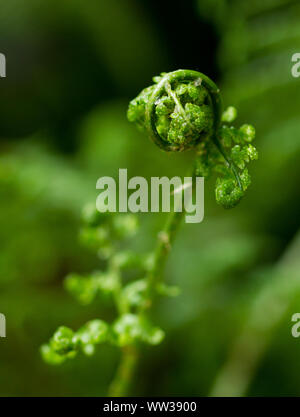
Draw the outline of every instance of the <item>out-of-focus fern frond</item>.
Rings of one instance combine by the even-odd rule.
[[[300,292],[300,260],[299,256],[300,246],[300,231],[297,235],[278,263],[273,267],[260,272],[260,278],[263,282],[260,288],[255,295],[249,309],[248,317],[239,336],[238,336],[233,345],[228,359],[217,378],[211,394],[217,396],[237,396],[244,395],[246,391],[261,358],[268,347],[273,334],[287,311],[291,303]]]
[[[211,20],[219,34],[219,64],[222,71],[224,98],[239,107],[242,118],[246,115],[255,125],[259,134],[258,150],[262,156],[263,163],[258,163],[255,194],[253,198],[253,222],[260,220],[262,228],[267,229],[271,223],[275,235],[291,236],[299,227],[299,216],[292,213],[299,213],[298,184],[300,160],[299,121],[300,95],[300,79],[292,76],[291,72],[292,64],[291,59],[293,54],[300,51],[300,3],[296,0],[217,0],[211,1],[199,0],[199,10],[203,18]],[[262,357],[266,352],[281,320],[300,290],[299,258],[300,238],[299,233],[278,263],[254,272],[251,276],[254,282],[258,279],[261,284],[257,286],[250,298],[248,313],[239,335],[234,343],[228,360],[218,377],[212,391],[213,395],[243,395],[247,390]]]

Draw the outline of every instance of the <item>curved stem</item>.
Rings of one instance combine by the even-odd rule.
[[[147,281],[147,287],[146,302],[143,307],[140,308],[139,313],[142,314],[152,306],[155,297],[157,285],[162,278],[164,271],[166,262],[179,227],[182,218],[185,213],[185,210],[177,211],[175,210],[169,213],[165,226],[158,234],[156,248],[154,254],[154,261],[153,266],[146,277]],[[131,380],[132,380],[139,356],[139,350],[137,346],[132,345],[124,348],[122,354],[121,360],[112,383],[109,390],[109,396],[115,397],[118,396],[126,396],[130,387]],[[192,178],[196,176],[195,168],[192,173]]]
[[[138,359],[138,352],[137,347],[133,346],[125,346],[122,351],[122,355],[120,363],[116,372],[116,374],[110,386],[108,394],[111,397],[118,397],[125,396],[128,392],[137,363]]]
[[[165,227],[158,235],[157,244],[155,252],[154,265],[147,277],[148,284],[147,288],[148,288],[147,300],[143,309],[141,309],[140,314],[145,308],[149,309],[152,304],[155,293],[155,289],[158,282],[162,276],[168,255],[175,237],[180,221],[184,213],[184,209],[180,212],[171,212],[168,217]],[[138,347],[132,345],[124,348],[122,352],[121,360],[112,383],[111,383],[109,391],[109,396],[115,397],[120,396],[126,396],[130,387],[130,384],[138,361],[139,353]]]
[[[171,249],[182,218],[185,212],[183,210],[179,212],[174,211],[170,213],[166,222],[165,226],[162,231],[158,235],[156,248],[154,254],[154,262],[153,267],[148,274],[147,279],[147,292],[146,302],[143,310],[150,308],[153,302],[154,297],[156,292],[157,285],[162,278],[164,271],[166,262]]]
[[[238,185],[241,190],[243,191],[243,189],[239,173],[238,174],[238,170],[236,167],[234,163],[230,157],[225,150],[216,133],[212,137],[212,139],[214,143],[225,160],[227,164],[230,168],[232,171],[234,175]]]
[[[217,132],[220,124],[222,109],[222,103],[219,89],[210,78],[199,72],[190,70],[178,70],[165,75],[157,85],[148,101],[146,108],[146,124],[149,136],[155,144],[165,151],[180,151],[184,149],[183,146],[167,144],[160,136],[157,130],[155,113],[156,103],[162,92],[165,91],[172,97],[179,111],[185,116],[185,112],[176,94],[172,90],[171,86],[173,81],[185,81],[190,80],[204,85],[209,92],[212,107],[214,114],[214,132]],[[168,217],[164,228],[158,235],[156,247],[154,254],[154,262],[146,278],[147,284],[146,301],[143,306],[139,308],[138,314],[143,314],[152,306],[156,293],[157,285],[162,278],[166,262],[185,210],[176,211],[175,207]],[[109,391],[109,395],[114,396],[123,396],[127,393],[136,365],[138,358],[138,350],[137,346],[130,345],[123,349],[122,357],[115,377],[112,383]],[[231,166],[230,161],[217,138],[215,142],[218,148],[226,160]],[[192,173],[192,179],[196,174],[195,167]]]

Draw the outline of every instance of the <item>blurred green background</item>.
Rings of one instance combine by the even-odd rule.
[[[119,360],[118,349],[101,345],[92,359],[82,356],[59,367],[50,367],[42,362],[38,349],[61,323],[76,329],[88,320],[98,317],[110,320],[114,313],[109,303],[96,303],[87,307],[80,306],[63,289],[62,280],[70,272],[88,272],[99,265],[99,259],[79,244],[78,235],[82,205],[96,199],[95,181],[102,175],[117,176],[118,168],[128,168],[129,176],[171,176],[184,174],[193,154],[164,154],[126,121],[127,103],[160,72],[184,68],[199,70],[215,80],[222,90],[225,105],[236,105],[239,111],[238,124],[251,123],[258,129],[256,143],[261,159],[251,167],[253,183],[242,203],[232,211],[226,211],[215,205],[213,180],[205,185],[205,218],[202,224],[183,224],[167,266],[166,281],[180,285],[182,292],[178,298],[159,301],[154,313],[155,321],[166,331],[167,337],[160,346],[144,349],[132,390],[133,395],[300,395],[300,341],[291,335],[291,315],[300,311],[300,239],[298,235],[300,206],[299,191],[300,157],[300,80],[291,76],[291,55],[300,51],[300,3],[295,0],[192,0],[188,1],[118,0],[53,0],[49,3],[36,0],[1,2],[0,31],[0,51],[7,57],[7,78],[0,79],[0,310],[7,318],[7,339],[0,339],[0,396],[83,396],[104,395]],[[141,229],[134,243],[139,248],[151,251],[165,215],[149,214],[140,215]]]

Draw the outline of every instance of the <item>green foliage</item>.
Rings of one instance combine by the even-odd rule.
[[[152,345],[157,345],[162,341],[164,337],[164,333],[161,329],[157,327],[153,327],[150,321],[141,315],[131,314],[124,314],[114,323],[113,328],[113,332],[116,337],[116,343],[122,347],[127,346],[139,341]]]
[[[215,189],[216,201],[225,208],[231,208],[237,205],[240,200],[251,183],[251,179],[246,165],[251,161],[258,159],[258,153],[255,147],[250,142],[255,138],[255,130],[253,126],[244,124],[238,129],[234,127],[223,124],[219,129],[217,134],[221,144],[226,153],[234,165],[235,171],[232,168],[220,153],[216,149],[215,145],[207,142],[199,145],[199,155],[196,162],[198,175],[202,175],[208,177],[215,172],[218,176]],[[237,115],[237,111],[234,107],[230,107],[222,114],[222,121],[230,123],[234,120]],[[236,173],[238,173],[238,182]]]
[[[138,227],[137,217],[129,214],[110,216],[106,213],[100,213],[90,204],[85,207],[83,213],[83,219],[85,223],[80,232],[80,239],[85,246],[98,250],[98,254],[105,259],[111,256],[114,250],[114,246],[117,241],[135,234]]]
[[[9,45],[22,38],[23,53],[11,56],[9,76],[2,82],[0,187],[1,201],[0,306],[8,321],[8,338],[1,340],[1,396],[104,396],[119,349],[108,345],[95,347],[98,354],[88,359],[80,352],[61,369],[48,369],[37,357],[36,347],[50,336],[49,331],[62,322],[74,330],[95,316],[113,323],[110,295],[98,292],[93,302],[82,307],[60,286],[65,271],[84,271],[82,278],[89,277],[94,269],[106,273],[103,257],[98,266],[96,257],[77,242],[78,214],[84,203],[95,198],[95,178],[104,175],[114,175],[116,167],[128,167],[128,171],[145,176],[162,175],[172,176],[185,171],[190,155],[165,155],[143,139],[140,132],[124,118],[125,99],[134,94],[146,79],[159,68],[171,67],[174,42],[186,40],[189,46],[177,57],[184,63],[184,57],[201,68],[203,62],[212,74],[218,66],[218,81],[225,103],[234,104],[239,112],[238,124],[227,119],[222,121],[237,127],[250,120],[259,134],[259,153],[264,157],[248,169],[255,185],[238,211],[215,210],[212,196],[208,196],[215,180],[206,181],[205,220],[201,225],[186,226],[174,244],[167,270],[167,277],[182,288],[180,299],[162,301],[155,314],[167,334],[158,355],[141,354],[138,383],[134,387],[133,395],[208,395],[222,364],[229,371],[216,395],[300,396],[299,340],[290,336],[290,317],[300,308],[299,264],[294,274],[288,270],[277,272],[277,261],[287,261],[291,240],[299,225],[299,209],[300,144],[299,134],[300,82],[291,76],[291,56],[300,49],[300,2],[295,0],[197,0],[200,17],[197,25],[196,2],[187,2],[179,24],[173,25],[172,36],[168,36],[169,25],[156,27],[157,20],[148,15],[148,2],[131,1],[53,2],[42,9],[35,0],[19,3],[16,15],[16,1],[7,2],[1,14],[1,39]],[[148,249],[164,214],[143,215],[142,232],[133,242],[133,246]],[[189,31],[181,30],[186,22],[195,24],[198,36],[189,37]],[[133,284],[130,270],[123,271],[124,288]],[[25,77],[23,65],[15,65],[30,48]],[[138,274],[136,293],[143,292],[144,273]],[[33,129],[39,132],[34,140],[20,135]],[[71,149],[76,153],[58,154],[56,146]],[[62,46],[58,56],[53,56],[53,42]],[[128,247],[120,247],[120,263]],[[204,30],[206,48],[201,48]],[[293,256],[299,261],[299,246]],[[78,50],[85,52],[78,61]],[[247,380],[246,389],[239,376]]]
[[[134,99],[130,102],[127,114],[129,121],[133,122],[141,129],[154,137],[154,141],[165,150],[183,150],[194,147],[197,154],[195,174],[200,176],[209,177],[213,171],[218,175],[215,191],[216,201],[225,208],[231,208],[237,205],[252,181],[245,165],[259,157],[255,147],[249,143],[255,138],[255,130],[253,126],[245,124],[238,129],[229,124],[233,122],[237,116],[237,110],[231,106],[221,113],[221,100],[219,96],[219,91],[209,78],[194,71],[180,70],[170,73],[165,73],[153,78],[155,84],[145,89]]]
[[[120,369],[112,385],[113,391],[118,393],[132,373],[133,365],[128,354],[141,343],[157,345],[163,341],[164,331],[153,325],[148,315],[148,310],[152,306],[154,297],[158,294],[172,297],[178,295],[179,291],[177,287],[168,287],[161,280],[165,262],[178,228],[182,214],[177,212],[171,213],[164,230],[159,234],[156,250],[149,254],[140,254],[123,248],[124,242],[136,233],[139,224],[133,214],[115,215],[100,212],[90,205],[83,210],[83,220],[84,224],[80,233],[81,242],[96,252],[106,265],[105,270],[95,271],[85,276],[71,273],[65,280],[65,288],[82,305],[90,304],[100,297],[107,297],[115,306],[117,314],[114,320],[109,323],[99,319],[88,322],[76,332],[66,327],[59,327],[47,344],[41,347],[41,354],[46,362],[56,365],[75,357],[80,351],[87,355],[93,355],[96,345],[106,343],[118,346],[123,352],[127,352],[120,364]],[[218,175],[216,186],[216,201],[226,208],[234,207],[239,201],[250,184],[250,178],[246,165],[252,160],[257,159],[257,152],[251,143],[255,135],[254,127],[245,124],[239,129],[229,125],[237,115],[235,108],[230,107],[222,115],[219,89],[209,78],[195,71],[180,70],[154,78],[154,85],[143,90],[139,96],[130,103],[127,115],[129,120],[135,123],[139,128],[148,133],[151,139],[164,150],[179,151],[194,148],[197,156],[193,175],[209,177],[213,171]],[[128,279],[127,271],[134,271],[134,279]]]
[[[59,327],[48,343],[41,347],[41,355],[46,362],[53,365],[62,364],[65,360],[74,358],[78,352],[82,352],[86,355],[92,355],[95,350],[95,346],[104,343],[109,343],[123,348],[140,342],[152,345],[157,345],[163,340],[164,332],[157,327],[153,326],[143,312],[147,302],[147,281],[144,277],[153,267],[153,254],[141,254],[127,250],[122,250],[122,243],[136,233],[138,225],[136,216],[129,214],[112,216],[98,211],[89,204],[83,210],[83,225],[80,234],[81,242],[88,247],[94,249],[101,258],[105,257],[107,268],[103,271],[95,271],[85,276],[73,273],[66,277],[64,283],[65,289],[82,305],[88,305],[101,297],[107,297],[115,304],[118,315],[115,320],[111,323],[96,319],[87,323],[76,332],[64,326]],[[162,285],[157,288],[157,294],[171,296],[177,295],[176,289]],[[135,271],[140,278],[127,283],[122,279],[127,270]]]
[[[109,326],[103,320],[94,320],[87,323],[76,332],[67,327],[63,326],[59,327],[50,340],[49,343],[41,347],[41,353],[44,361],[52,365],[58,365],[63,363],[66,359],[70,359],[75,357],[79,351],[81,351],[88,356],[94,354],[95,345],[103,343],[108,340],[110,335],[109,330]]]

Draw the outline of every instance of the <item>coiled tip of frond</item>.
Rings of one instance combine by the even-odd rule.
[[[154,77],[155,84],[143,90],[137,98],[131,101],[128,111],[128,116],[129,120],[134,122],[141,128],[146,130],[152,141],[162,149],[166,151],[183,151],[192,148],[202,141],[210,137],[220,124],[221,112],[221,100],[218,87],[207,77],[200,72],[188,70],[179,70],[172,72],[163,74],[159,77]]]
[[[164,151],[177,152],[195,148],[198,155],[198,174],[204,176],[208,172],[214,169],[220,176],[216,185],[216,201],[226,208],[232,207],[239,202],[250,183],[249,173],[245,171],[245,164],[253,159],[257,159],[257,153],[255,148],[249,144],[255,136],[255,129],[250,125],[244,125],[238,130],[226,125],[236,118],[237,113],[235,107],[228,107],[222,115],[222,102],[219,88],[210,78],[199,72],[191,70],[179,70],[169,73],[163,73],[159,76],[152,78],[155,84],[145,89],[131,102],[127,113],[129,121],[134,122],[141,129],[146,132],[152,141]]]

